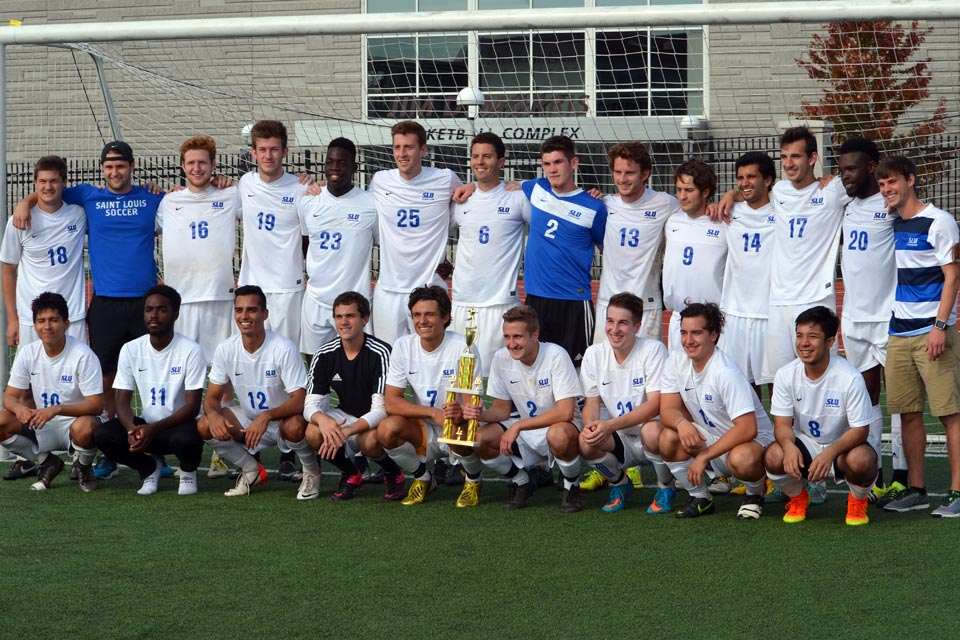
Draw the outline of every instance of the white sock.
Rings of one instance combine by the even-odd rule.
[[[847,482],[851,492],[854,498],[861,500],[868,497],[874,485],[872,482],[869,486],[862,486]]]
[[[5,447],[27,460],[32,461],[38,461],[38,457],[39,453],[34,443],[27,437],[17,434],[0,443]]]
[[[302,467],[304,473],[310,473],[316,476],[319,472],[319,465],[317,460],[316,451],[312,449],[305,438],[297,443],[288,442],[291,449],[295,452],[301,463]]]
[[[91,449],[82,448],[75,443],[71,441],[73,447],[77,454],[78,462],[82,465],[90,465],[93,463],[97,450],[95,447]]]
[[[780,489],[782,493],[791,498],[798,496],[803,490],[803,481],[788,474],[773,474],[767,472],[768,477],[774,485]]]
[[[192,495],[197,493],[197,471],[187,472],[181,469],[179,482],[178,495]]]
[[[581,458],[578,454],[572,461],[566,461],[556,458],[556,463],[559,468],[564,479],[564,489],[568,490],[575,485],[579,485],[579,478],[581,470]]]
[[[904,453],[903,447],[902,426],[901,419],[899,414],[893,414],[891,417],[891,457],[894,470],[907,470],[907,462]]]
[[[459,461],[463,469],[471,480],[474,481],[478,480],[482,472],[483,463],[476,453],[472,453],[466,456],[462,456],[458,454],[454,453],[454,458]]]
[[[745,494],[755,496],[760,495],[764,495],[766,477],[764,477],[757,481],[753,482],[738,479],[745,487]]]
[[[151,495],[156,493],[158,489],[158,482],[162,473],[162,463],[158,458],[154,457],[156,466],[155,470],[151,474],[144,478],[141,488],[136,492],[140,495]]]
[[[388,454],[407,475],[412,474],[416,472],[421,460],[413,444],[409,442],[405,442],[397,448],[390,449],[384,448]]]
[[[678,462],[666,462],[676,482],[680,487],[688,492],[692,497],[699,498],[709,499],[709,492],[707,488],[707,484],[702,482],[700,486],[694,487],[690,482],[687,476],[689,468],[692,463],[691,459]]]
[[[869,426],[868,443],[874,448],[877,455],[877,461],[878,469],[882,469],[882,446],[881,442],[882,434],[883,420],[881,406],[878,404],[872,406],[872,421]]]
[[[669,488],[674,486],[675,482],[674,478],[669,468],[660,455],[651,452],[645,448],[643,450],[645,456],[652,464],[656,473],[659,488]]]
[[[205,441],[228,463],[237,467],[243,472],[248,474],[252,472],[256,472],[258,468],[258,462],[242,445],[233,440],[223,441],[215,439],[210,439]]]
[[[620,476],[622,472],[621,467],[621,463],[612,452],[607,452],[602,457],[597,459],[587,460],[587,463],[602,475],[611,481]]]

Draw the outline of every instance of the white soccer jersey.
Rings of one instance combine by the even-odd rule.
[[[893,223],[896,214],[888,214],[882,195],[878,193],[865,200],[855,198],[847,205],[842,224],[842,242],[841,267],[844,286],[842,313],[844,318],[855,321],[880,322],[889,321],[893,308],[897,277]]]
[[[240,406],[246,418],[254,419],[264,411],[281,405],[288,400],[291,393],[306,388],[307,374],[302,358],[297,347],[289,339],[267,330],[264,344],[254,353],[248,353],[244,348],[240,334],[232,336],[219,345],[214,356],[209,376],[210,382],[221,385],[232,382]]]
[[[608,210],[602,256],[603,268],[600,279],[597,302],[606,302],[615,294],[626,291],[634,293],[643,299],[645,309],[658,309],[662,306],[660,284],[664,226],[670,217],[681,211],[679,203],[674,196],[647,188],[639,199],[631,203],[625,203],[619,195],[606,196],[603,201]]]
[[[41,341],[36,341],[20,347],[9,373],[9,385],[16,389],[31,390],[36,408],[41,409],[56,405],[67,405],[82,402],[84,398],[103,393],[101,368],[97,357],[89,347],[67,334],[65,348],[55,358],[48,357]]]
[[[12,218],[8,220],[0,252],[0,262],[18,265],[16,292],[17,310],[20,324],[32,325],[31,303],[41,293],[48,291],[59,293],[67,300],[70,322],[84,319],[86,315],[83,249],[87,227],[84,209],[80,206],[64,204],[56,213],[47,213],[35,206],[31,210],[31,229],[19,230],[12,226]]]
[[[874,419],[870,398],[861,374],[843,358],[832,354],[827,369],[819,379],[813,381],[806,376],[803,363],[797,358],[777,371],[774,383],[774,394],[771,400],[771,412],[773,416],[792,417],[794,432],[805,434],[821,444],[828,445],[840,438],[849,428],[868,427]]]
[[[612,418],[622,416],[643,404],[647,399],[647,393],[661,391],[663,371],[668,354],[666,347],[659,341],[638,337],[633,349],[623,363],[618,363],[612,347],[607,341],[588,346],[581,365],[580,374],[584,397],[599,397]]]
[[[681,311],[687,306],[687,301],[720,303],[727,251],[726,236],[728,232],[724,223],[712,222],[707,215],[694,219],[682,211],[670,217],[665,227],[666,239],[662,275],[664,304],[668,310]]]
[[[488,191],[477,190],[465,204],[452,204],[452,224],[460,228],[456,257],[456,268],[453,274],[453,300],[459,304],[475,306],[489,306],[519,302],[517,282],[523,253],[523,233],[530,216],[530,203],[521,191],[506,191],[504,183]]]
[[[308,280],[307,285],[315,296],[331,307],[336,296],[346,291],[357,291],[369,299],[371,295],[371,282],[370,271],[372,248],[378,233],[376,206],[371,195],[359,187],[354,187],[351,191],[338,198],[325,189],[319,196],[305,196],[300,202],[298,209],[302,234],[309,237],[309,246],[306,261]]]
[[[817,181],[799,191],[789,181],[782,180],[775,183],[770,196],[776,215],[776,246],[771,267],[770,305],[800,305],[821,300],[833,292],[840,230],[844,208],[851,199],[846,193],[840,180],[834,179],[822,190]]]
[[[743,317],[766,318],[768,314],[770,287],[770,268],[775,250],[775,231],[776,215],[770,203],[754,210],[746,202],[737,202],[731,213],[732,219],[726,234],[728,249],[721,304],[724,312]]]
[[[238,196],[242,210],[243,230],[243,245],[241,265],[238,281],[241,286],[251,284],[260,286],[267,293],[294,292],[303,290],[304,278],[300,221],[297,211],[299,201],[305,189],[296,176],[286,173],[279,179],[269,183],[263,182],[256,170],[243,175],[238,184]]]
[[[380,275],[377,285],[387,291],[404,294],[433,281],[435,270],[445,256],[450,220],[450,200],[455,189],[463,184],[452,170],[423,167],[420,174],[408,181],[401,177],[398,169],[380,171],[375,174],[369,189],[375,198],[379,220],[380,250]]]
[[[462,335],[451,331],[446,331],[442,343],[430,353],[422,348],[419,336],[410,334],[398,338],[391,352],[386,384],[403,389],[409,384],[413,393],[413,402],[418,405],[438,408],[442,407],[446,399],[447,389],[455,384],[460,357],[468,348]],[[479,357],[475,366],[475,371],[481,371]],[[475,346],[471,352],[477,355]]]
[[[203,389],[206,372],[206,362],[200,345],[180,334],[175,334],[170,344],[160,352],[151,345],[149,335],[142,336],[123,345],[120,352],[114,388],[132,391],[136,389],[141,399],[143,419],[150,423],[166,418],[186,404],[185,391]]]
[[[184,303],[233,299],[234,283],[233,259],[235,253],[237,220],[240,216],[237,188],[233,187],[221,190],[211,186],[197,194],[188,189],[166,193],[157,210],[157,222],[162,234],[163,266],[163,281],[178,290]]]
[[[541,342],[536,360],[530,367],[512,358],[506,348],[501,348],[494,354],[488,381],[487,394],[494,398],[512,401],[523,419],[540,415],[556,407],[558,401],[568,398],[579,398],[582,394],[581,384],[569,355],[563,348],[553,343]],[[579,417],[579,408],[575,413]]]
[[[747,379],[737,366],[721,349],[717,348],[701,372],[694,371],[693,364],[684,352],[671,351],[664,372],[661,393],[679,393],[684,405],[698,427],[704,432],[718,437],[732,428],[734,419],[751,412],[755,412],[758,429],[758,438],[772,440],[773,426],[759,399]]]

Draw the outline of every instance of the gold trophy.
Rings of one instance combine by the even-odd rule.
[[[464,334],[468,349],[460,356],[455,384],[446,390],[446,403],[456,402],[456,395],[469,396],[472,406],[482,406],[482,376],[475,376],[476,357],[471,351],[471,347],[476,341],[478,333],[476,322],[477,309],[471,307],[468,311],[468,319]],[[457,425],[449,418],[444,419],[442,436],[437,442],[453,445],[465,446],[474,448],[478,446],[478,430],[479,420],[475,419],[468,420],[464,428],[463,424]]]

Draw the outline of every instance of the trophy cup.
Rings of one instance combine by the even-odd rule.
[[[470,351],[477,338],[478,332],[476,324],[476,309],[471,307],[468,311],[468,321],[464,332],[467,348],[460,358],[456,378],[453,385],[446,390],[446,403],[456,402],[456,395],[469,396],[472,406],[482,406],[482,376],[475,376],[476,356]],[[470,447],[474,448],[478,446],[478,430],[479,420],[471,419],[465,424],[456,425],[451,418],[445,418],[442,435],[437,441],[441,443]]]

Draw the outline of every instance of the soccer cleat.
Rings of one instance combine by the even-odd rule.
[[[625,508],[627,499],[631,496],[634,491],[634,486],[630,481],[622,485],[615,485],[610,487],[610,492],[608,502],[602,506],[602,511],[609,513],[621,511]]]
[[[540,488],[553,485],[555,483],[553,475],[549,469],[540,465],[536,465],[526,470],[531,482],[535,483],[536,488]],[[558,486],[558,490],[562,490],[562,483]]]
[[[810,498],[810,505],[823,505],[827,500],[827,486],[825,480],[817,483],[811,483],[807,482],[806,485],[807,491]]]
[[[455,504],[457,508],[476,507],[479,503],[481,484],[480,480],[475,481],[465,480],[462,490]]]
[[[165,478],[173,477],[175,474],[175,470],[167,464],[166,458],[162,457],[161,456],[160,461],[161,474],[160,477]]]
[[[31,490],[40,491],[48,489],[55,477],[61,473],[64,467],[63,461],[57,456],[51,453],[47,457],[39,466],[38,475],[38,480],[31,485]]]
[[[151,495],[156,493],[158,489],[158,482],[162,474],[163,469],[163,465],[160,460],[155,458],[155,469],[147,476],[143,480],[142,487],[136,492],[140,495]]]
[[[783,518],[783,522],[792,524],[803,522],[806,518],[806,514],[810,501],[810,496],[805,488],[795,497],[789,499],[786,506],[786,512]]]
[[[943,518],[951,518],[960,517],[960,491],[951,490],[941,505],[931,513],[932,517]]]
[[[732,480],[727,476],[717,476],[710,481],[708,488],[709,493],[713,495],[726,495],[730,493]]]
[[[639,467],[628,467],[625,472],[631,482],[634,489],[640,489],[644,487],[643,480],[642,482],[641,472]]]
[[[847,525],[856,526],[865,525],[869,523],[869,518],[867,514],[867,509],[869,501],[867,497],[860,499],[855,498],[852,493],[848,493],[847,510],[845,521]]]
[[[665,514],[671,511],[676,490],[674,487],[659,487],[656,491],[653,500],[647,509],[647,514]]]
[[[187,472],[180,470],[178,491],[178,495],[192,495],[196,494],[198,490],[197,483],[197,475],[196,471],[191,472]]]
[[[98,480],[113,478],[119,475],[117,464],[103,455],[100,455],[97,460],[94,466],[94,477]]]
[[[85,465],[78,462],[78,478],[80,489],[84,492],[91,492],[97,490],[98,486],[93,465]]]
[[[79,481],[79,470],[78,466],[79,462],[78,458],[78,454],[75,453],[72,457],[71,470],[69,477],[71,481]]]
[[[230,469],[222,457],[221,457],[215,452],[211,455],[210,465],[207,474],[207,479],[217,479],[226,477],[230,474]]]
[[[249,495],[251,486],[264,484],[267,479],[267,472],[263,465],[258,462],[258,466],[255,472],[243,472],[238,475],[235,487],[223,493],[227,497],[236,497]]]
[[[922,494],[913,487],[909,487],[896,499],[886,504],[883,508],[885,511],[898,512],[905,512],[915,510],[923,510],[929,508],[929,499],[926,494]]]
[[[295,464],[291,461],[287,460],[281,460],[278,467],[278,479],[282,481],[293,481],[300,478],[295,478],[297,471]]]
[[[676,513],[675,517],[679,519],[689,519],[711,514],[715,512],[715,506],[712,498],[699,498],[691,496],[687,504],[683,509]]]
[[[363,485],[363,476],[359,472],[352,476],[342,472],[341,474],[337,490],[331,496],[332,500],[339,501],[349,500],[354,497],[354,493]]]
[[[789,498],[768,478],[765,482],[765,498],[773,500],[779,500],[785,503]]]
[[[608,479],[599,472],[595,470],[590,470],[581,482],[580,486],[582,492],[587,493],[598,491],[608,484]]]
[[[738,482],[730,489],[729,495],[736,496],[746,496],[746,486],[743,484]]]
[[[431,493],[435,490],[437,485],[435,480],[432,476],[430,480],[423,480],[415,479],[411,485],[407,495],[400,503],[405,506],[411,506],[423,503],[427,495]]]
[[[510,495],[510,500],[503,506],[509,510],[517,510],[525,508],[529,499],[533,494],[536,488],[536,483],[531,480],[522,485],[511,484]]]
[[[886,505],[902,497],[907,488],[899,482],[895,481],[884,488],[884,493],[876,499],[875,505],[880,508],[885,508]]]
[[[763,495],[745,495],[736,516],[738,520],[756,520],[760,518],[765,500]]]
[[[582,505],[579,485],[573,485],[568,489],[564,490],[560,509],[562,513],[574,513],[582,511]]]
[[[309,500],[319,498],[320,478],[319,474],[315,474],[308,472],[303,472],[297,495],[297,500]]]
[[[393,477],[388,474],[384,474],[386,487],[383,496],[383,500],[388,501],[400,501],[403,497],[403,490],[406,479],[404,473],[400,473]]]
[[[37,475],[38,471],[38,466],[34,461],[24,460],[17,460],[14,464],[12,468],[7,471],[3,476],[3,480],[15,480]]]

